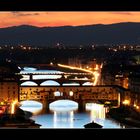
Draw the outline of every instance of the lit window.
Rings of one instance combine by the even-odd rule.
[[[57,92],[54,92],[54,96],[61,96],[61,93],[59,91],[55,91]]]
[[[69,94],[71,96],[73,96],[73,91],[70,91]]]

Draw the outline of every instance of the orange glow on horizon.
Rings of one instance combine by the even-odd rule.
[[[14,26],[23,25],[24,24],[31,25],[40,27],[57,26],[75,26],[84,25],[103,24],[109,24],[123,22],[140,22],[140,12],[123,12],[99,12],[57,12],[49,12],[45,11],[40,12],[36,11],[37,12],[0,12],[0,28]]]

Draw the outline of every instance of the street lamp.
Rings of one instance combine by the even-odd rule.
[[[11,114],[14,114],[15,112],[15,106],[17,103],[17,101],[13,101],[11,105]]]
[[[125,105],[130,105],[130,101],[128,100],[124,100],[122,103]]]

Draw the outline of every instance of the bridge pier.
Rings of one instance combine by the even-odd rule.
[[[78,108],[78,112],[84,112],[85,111],[85,107],[86,106],[79,104]]]
[[[80,86],[82,86],[82,82],[79,82]]]
[[[49,112],[49,103],[47,99],[46,99],[42,102],[43,106],[43,111],[45,112]]]
[[[33,79],[33,74],[30,74],[29,76],[29,80],[32,81]]]
[[[84,112],[86,109],[86,104],[84,100],[79,100],[78,103],[78,111],[80,112]]]

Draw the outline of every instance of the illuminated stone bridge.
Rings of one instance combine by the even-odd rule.
[[[24,76],[28,76],[28,78],[24,79],[23,77],[20,81],[20,83],[21,85],[27,82],[31,82],[35,84],[33,85],[39,86],[43,85],[45,81],[46,82],[49,81],[53,81],[58,85],[63,86],[63,84],[72,83],[76,83],[81,86],[85,83],[87,83],[87,82],[92,84],[93,86],[94,79],[92,79],[93,77],[93,75],[89,73],[46,73],[46,75],[43,71],[43,73],[21,73],[20,75]],[[34,76],[41,76],[39,75],[45,76],[47,76],[39,79],[36,78],[35,80]],[[59,76],[59,78],[55,78],[55,76]],[[83,78],[78,78],[78,76],[80,76]],[[51,75],[51,78],[48,77]],[[54,75],[54,79],[53,77]]]
[[[88,79],[83,80],[73,79],[35,79],[33,80],[21,80],[20,83],[22,85],[26,84],[28,82],[33,84],[37,86],[41,86],[46,84],[44,83],[48,84],[47,83],[49,84],[49,82],[52,82],[59,86],[61,86],[69,84],[73,84],[79,86],[77,85],[81,86],[87,83],[91,84],[92,86],[93,84],[93,80],[90,79],[86,80]]]
[[[121,90],[116,86],[75,86],[41,86],[43,87],[39,86],[21,86],[20,89],[20,101],[30,100],[34,100],[42,103],[44,108],[44,109],[49,110],[49,104],[55,101],[65,99],[74,101],[78,103],[78,107],[79,111],[84,111],[86,103],[95,103],[99,102],[103,104],[109,104],[113,106],[119,106],[120,104],[120,94]]]

